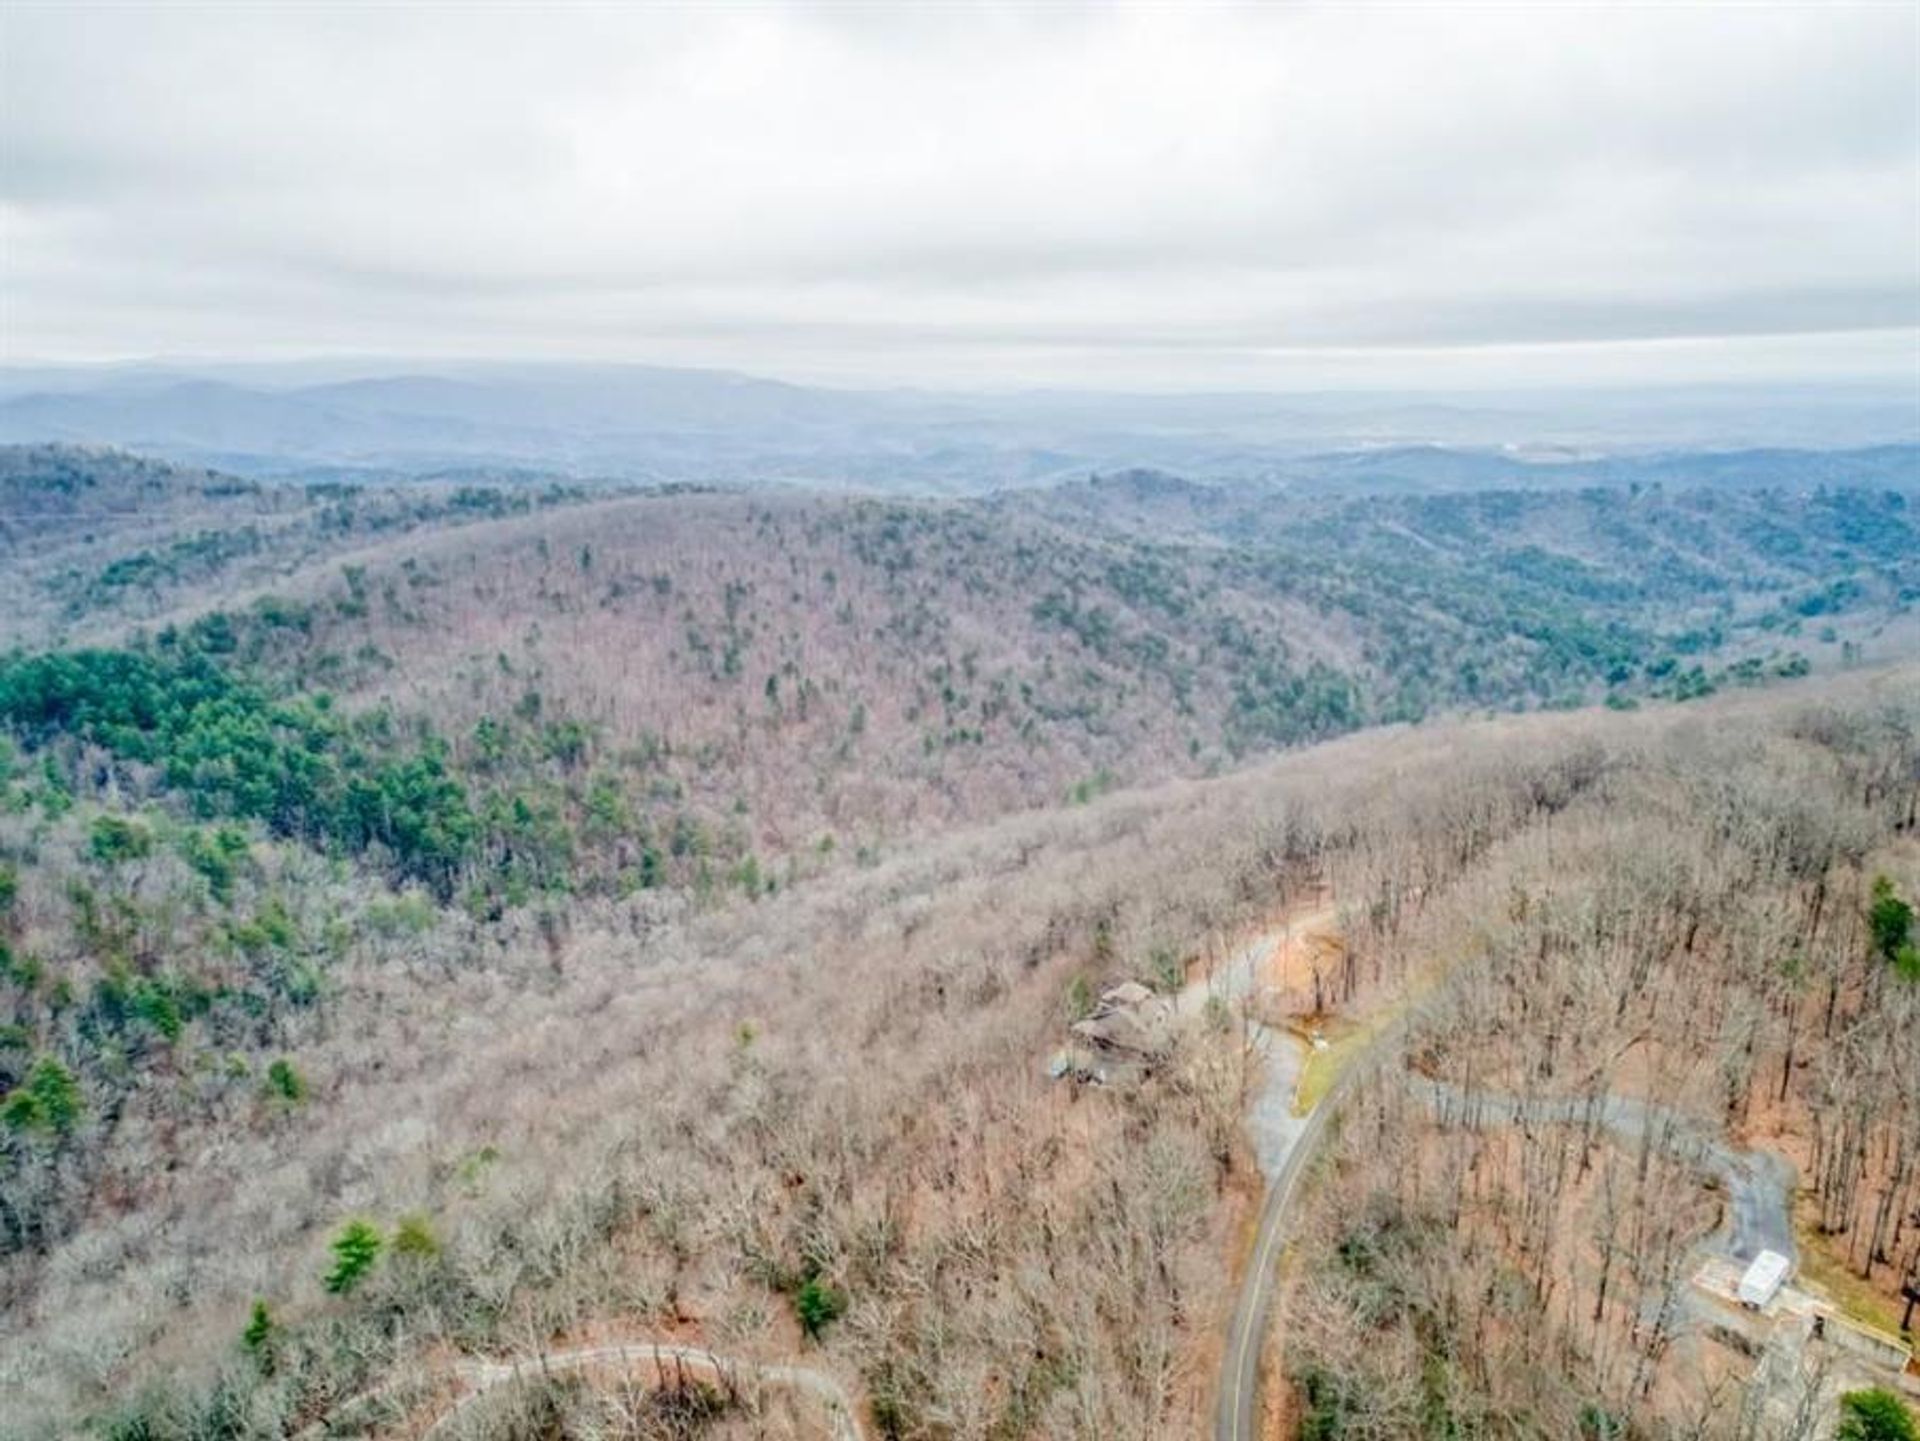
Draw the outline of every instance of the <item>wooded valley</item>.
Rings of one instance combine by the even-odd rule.
[[[1752,1357],[1703,1321],[1685,1286],[1730,1202],[1710,1166],[1600,1123],[1616,1097],[1789,1165],[1801,1275],[1883,1330],[1920,1274],[1920,677],[1911,666],[1920,559],[1911,494],[1877,487],[1293,495],[1139,472],[961,502],[687,488],[617,491],[524,478],[383,486],[281,485],[43,446],[0,459],[7,623],[0,663],[0,1380],[8,1434],[130,1438],[378,1434],[815,1437],[839,1387],[866,1438],[1152,1438],[1203,1434],[1262,1182],[1244,1120],[1270,1060],[1246,1010],[1212,998],[1136,1085],[1048,1075],[1070,1026],[1120,981],[1185,995],[1312,899],[1337,914],[1338,948],[1301,1027],[1405,1027],[1348,1098],[1306,1196],[1269,1335],[1268,1434],[1318,1438],[1828,1435],[1834,1377]],[[581,1369],[475,1396],[477,1367],[627,1344],[701,1347],[738,1365],[668,1385]],[[1588,1109],[1579,1123],[1500,1124],[1491,1094]]]

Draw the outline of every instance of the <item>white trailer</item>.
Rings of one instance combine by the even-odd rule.
[[[1792,1260],[1778,1252],[1763,1250],[1750,1263],[1738,1283],[1737,1298],[1742,1305],[1757,1312],[1772,1302],[1786,1282],[1792,1270]]]

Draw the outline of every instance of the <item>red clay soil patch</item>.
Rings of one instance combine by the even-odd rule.
[[[1337,910],[1328,887],[1319,886],[1255,924],[1242,928],[1231,935],[1214,955],[1197,954],[1186,957],[1184,964],[1184,981],[1189,984],[1204,979],[1210,965],[1220,965],[1222,958],[1240,957],[1250,946],[1266,947],[1255,982],[1257,986],[1281,984],[1289,973],[1286,955],[1311,934],[1337,938]]]
[[[1300,918],[1293,928],[1277,941],[1261,969],[1257,984],[1263,989],[1275,992],[1284,1004],[1299,996],[1296,1008],[1309,1011],[1326,1009],[1345,960],[1346,947],[1335,926],[1335,912],[1329,906]],[[1317,993],[1321,1001],[1317,1007],[1313,1002]]]

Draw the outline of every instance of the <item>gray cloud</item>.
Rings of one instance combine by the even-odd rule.
[[[805,376],[983,382],[1298,383],[1374,367],[1396,385],[1456,350],[1488,374],[1707,378],[1723,372],[1913,375],[1920,355],[1920,12],[1909,6],[1206,9],[711,10],[14,6],[0,12],[0,226],[4,226],[5,349],[10,359],[176,354],[518,354],[695,362]]]

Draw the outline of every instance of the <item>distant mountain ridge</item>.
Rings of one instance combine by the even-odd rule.
[[[1765,447],[1724,450],[1707,449],[1548,460],[1522,458],[1499,453],[1432,446],[1315,455],[1282,467],[1282,474],[1326,483],[1336,481],[1366,489],[1433,491],[1511,488],[1531,490],[1646,485],[1725,486],[1806,490],[1823,485],[1913,487],[1920,483],[1920,445],[1887,444],[1835,450]]]
[[[1906,484],[1920,476],[1920,407],[1910,397],[1873,391],[1752,389],[1431,397],[1349,394],[1126,395],[1048,391],[993,395],[821,389],[725,372],[621,366],[468,364],[417,372],[331,373],[314,369],[131,367],[86,370],[0,369],[0,442],[104,444],[247,475],[405,477],[478,468],[640,481],[773,481],[832,488],[969,495],[1085,477],[1090,472],[1152,467],[1204,479],[1259,479],[1391,489],[1445,489],[1669,481],[1792,486],[1811,473],[1841,484]]]

